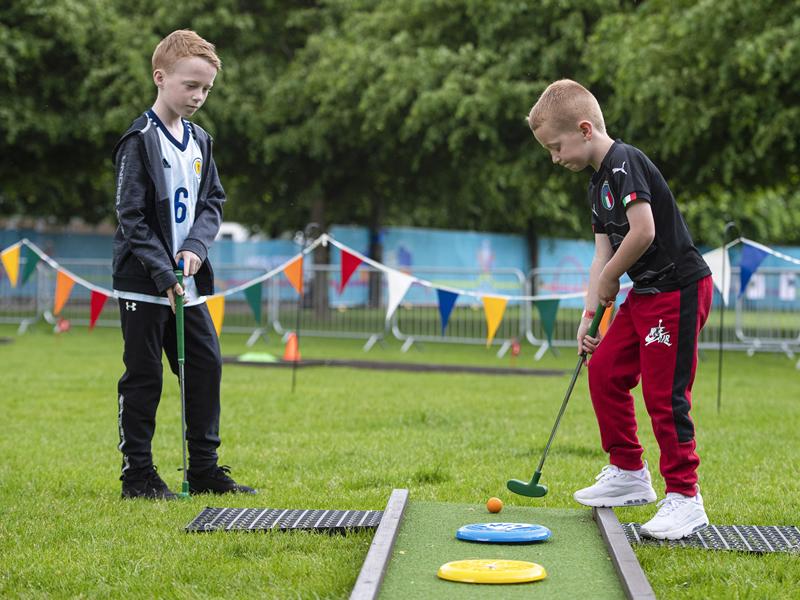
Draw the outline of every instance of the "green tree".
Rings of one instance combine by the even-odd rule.
[[[720,240],[724,223],[733,217],[744,234],[764,240],[800,242],[800,172],[795,158],[798,143],[793,126],[800,114],[800,1],[764,0],[740,2],[733,0],[650,0],[633,11],[606,16],[597,27],[584,51],[584,60],[591,68],[589,83],[600,92],[610,129],[645,150],[664,171],[697,237],[714,243]]]
[[[118,134],[129,120],[127,101],[141,99],[148,72],[138,68],[145,64],[137,44],[138,32],[116,13],[113,6],[101,0],[31,0],[27,2],[13,2],[0,8],[0,153],[0,212],[5,215],[22,214],[53,217],[64,222],[78,216],[95,223],[111,215],[113,184],[108,156]]]
[[[617,2],[544,1],[537,3],[495,3],[449,0],[329,1],[316,13],[324,27],[313,33],[275,83],[264,102],[262,151],[273,196],[281,202],[299,204],[303,211],[324,207],[325,222],[355,222],[375,227],[384,223],[555,233],[575,230],[584,217],[585,180],[558,171],[536,145],[523,118],[541,91],[551,80],[563,76],[581,77],[580,52],[594,24],[603,13],[616,9]],[[269,228],[271,216],[265,212],[262,223]]]

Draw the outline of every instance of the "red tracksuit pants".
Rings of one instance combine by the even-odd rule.
[[[666,482],[666,490],[691,496],[696,493],[697,471],[700,460],[696,452],[694,425],[689,415],[691,407],[691,392],[696,370],[698,337],[710,311],[713,290],[711,277],[707,276],[679,290],[648,295],[631,292],[622,304],[607,333],[589,361],[589,384],[592,401],[600,429],[602,447],[610,456],[610,463],[624,470],[641,470],[643,450],[638,440],[633,397],[630,392],[641,379],[643,396],[660,450],[660,470]]]

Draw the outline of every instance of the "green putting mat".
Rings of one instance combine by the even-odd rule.
[[[561,598],[624,599],[625,595],[590,510],[533,508],[529,507],[507,506],[498,514],[490,514],[483,505],[474,505],[422,502],[409,502],[379,596],[381,600],[492,598]],[[547,573],[547,578],[538,582],[519,584],[468,584],[440,580],[436,574],[441,565],[451,560],[494,558],[529,561],[542,565]],[[484,522],[520,522],[544,525],[552,531],[552,539],[538,544],[510,545],[463,542],[455,538],[456,531],[461,525]]]

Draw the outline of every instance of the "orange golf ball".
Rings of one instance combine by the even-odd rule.
[[[486,504],[487,510],[492,513],[498,513],[502,510],[503,506],[503,501],[496,497],[492,497],[488,499]]]

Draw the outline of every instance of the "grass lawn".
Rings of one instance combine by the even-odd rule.
[[[120,500],[116,383],[122,370],[120,333],[115,329],[77,327],[58,337],[41,324],[19,338],[12,326],[0,326],[0,335],[14,340],[0,345],[1,407],[4,422],[0,449],[0,597],[183,598],[347,598],[371,542],[372,533],[334,536],[303,533],[187,535],[181,530],[205,505],[292,508],[383,509],[392,488],[409,487],[412,501],[478,503],[495,494],[511,506],[577,508],[570,494],[588,483],[605,463],[584,377],[580,379],[542,476],[551,493],[539,500],[514,496],[504,489],[508,477],[528,479],[536,465],[568,382],[568,377],[511,377],[457,374],[422,374],[331,368],[299,369],[296,392],[292,395],[289,369],[224,366],[221,463],[232,465],[235,479],[261,489],[259,497],[198,497],[174,503]],[[706,352],[695,387],[695,417],[701,459],[701,483],[709,514],[714,524],[799,524],[800,478],[797,425],[800,421],[800,373],[784,355],[727,353],[722,412],[716,413],[716,353]],[[800,554],[749,555],[726,552],[637,548],[636,552],[659,598],[796,598],[800,584]],[[511,366],[511,356],[498,361],[494,349],[428,344],[402,354],[396,341],[363,354],[362,342],[302,338],[303,358],[357,358]],[[155,461],[167,482],[179,489],[181,456],[178,385],[168,373],[154,444]],[[663,482],[657,473],[658,453],[641,401],[637,399],[642,438],[658,492],[663,495]],[[534,349],[524,346],[517,366],[573,369],[576,357],[568,350],[533,364]],[[246,352],[245,335],[223,334],[223,355]],[[616,511],[621,521],[644,521],[656,510],[653,506]],[[277,335],[252,349],[282,353]]]

